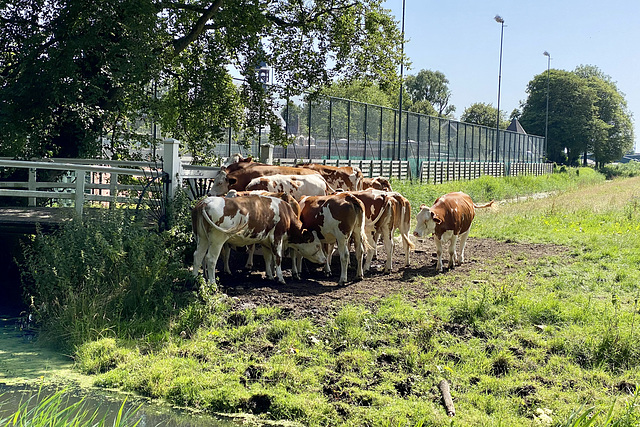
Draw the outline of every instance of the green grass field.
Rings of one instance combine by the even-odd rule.
[[[233,310],[229,299],[202,286],[199,301],[181,309],[166,332],[145,334],[143,342],[109,337],[81,345],[75,353],[79,369],[96,375],[96,385],[121,388],[209,412],[252,412],[265,419],[288,420],[311,426],[532,426],[639,425],[640,411],[636,388],[640,372],[640,286],[640,178],[635,177],[605,181],[604,176],[586,168],[546,177],[490,178],[431,187],[396,181],[393,187],[410,199],[415,214],[421,203],[431,204],[443,192],[463,190],[478,203],[546,192],[548,197],[499,204],[490,214],[478,214],[470,236],[504,241],[562,245],[562,255],[519,260],[524,267],[487,269],[459,278],[464,286],[446,287],[450,274],[415,278],[432,292],[419,302],[400,294],[356,305],[344,305],[331,319],[321,324],[305,318],[292,318],[278,307],[261,307]],[[456,411],[454,418],[447,417],[437,385],[444,378],[450,383]],[[509,258],[491,260],[502,268]]]

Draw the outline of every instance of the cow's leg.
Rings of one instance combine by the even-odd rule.
[[[283,241],[279,241],[275,243],[273,247],[272,246],[273,255],[275,263],[275,272],[278,282],[282,284],[286,284],[284,280],[281,266],[283,254]]]
[[[470,230],[467,230],[467,231],[461,234],[460,237],[460,254],[458,258],[457,262],[460,266],[460,264],[464,263],[465,259],[464,258],[464,254],[466,243]]]
[[[290,249],[290,254],[292,266],[292,277],[297,280],[301,280],[300,272],[301,274],[301,269],[299,269],[298,263],[298,259],[299,257],[301,262],[301,260],[302,256],[298,254],[298,253],[295,249],[291,248]],[[300,267],[301,267],[301,263],[300,262]]]
[[[210,243],[206,257],[207,263],[208,278],[210,283],[215,283],[216,281],[215,270],[217,262],[224,244],[224,241],[216,241],[216,239],[210,239]]]
[[[274,275],[273,266],[274,258],[272,253],[271,250],[263,246],[262,248],[263,256],[265,264],[265,269],[266,275],[269,280],[273,280],[274,279]]]
[[[209,247],[209,243],[207,238],[199,237],[198,240],[196,249],[193,256],[194,256],[193,270],[192,272],[194,276],[198,275],[200,268],[207,253],[208,247]]]
[[[366,260],[364,266],[364,271],[368,271],[370,268],[373,257],[376,252],[375,248],[376,246],[375,241],[375,237],[376,233],[367,233],[366,237],[371,247],[367,252],[366,256]]]
[[[226,274],[227,272],[230,276],[231,272],[229,265],[230,254],[231,252],[231,248],[229,244],[224,244],[222,248],[221,253],[223,257],[224,270]]]
[[[331,262],[333,254],[335,247],[334,243],[327,243],[323,245],[325,249],[326,257],[327,258],[325,263],[324,270],[325,274],[328,276],[332,275],[331,274]]]
[[[253,263],[254,258],[254,254],[256,246],[257,245],[253,244],[248,246],[247,247],[247,251],[248,255],[247,260],[245,265],[245,269],[251,270],[253,269],[254,261]]]
[[[442,243],[441,239],[437,236],[434,236],[434,240],[436,248],[437,259],[437,263],[436,270],[441,272],[443,271],[442,258]]]
[[[349,258],[348,239],[339,239],[336,243],[340,258],[341,264],[341,272],[339,281],[337,285],[344,285],[347,281],[347,274],[349,262]],[[360,249],[360,270],[362,267],[362,249]]]
[[[356,263],[356,277],[360,279],[364,277],[363,267],[364,249],[365,248],[363,238],[367,237],[360,234],[357,235],[355,235],[355,254],[357,262]],[[349,264],[348,245],[347,248],[347,255],[346,259],[347,263],[347,269]],[[345,278],[346,280],[346,273]]]
[[[457,259],[456,250],[456,245],[458,237],[458,235],[454,234],[451,235],[450,242],[448,251],[449,253],[449,262],[448,266],[449,268],[453,268]]]
[[[385,273],[389,273],[392,269],[392,260],[393,256],[394,248],[393,236],[391,230],[385,227],[382,231],[382,237],[385,250],[387,255],[387,259],[384,271]]]

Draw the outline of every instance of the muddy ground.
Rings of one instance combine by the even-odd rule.
[[[466,263],[451,270],[447,268],[446,248],[444,261],[445,269],[444,273],[435,273],[436,257],[434,241],[430,238],[416,242],[416,249],[410,253],[410,266],[404,267],[404,252],[401,244],[397,244],[393,257],[393,271],[389,274],[382,273],[386,255],[382,246],[378,246],[378,258],[373,260],[372,267],[363,280],[354,281],[355,274],[353,253],[348,274],[349,283],[338,287],[340,268],[339,258],[336,253],[332,261],[332,276],[326,277],[321,268],[305,262],[303,279],[299,281],[291,277],[289,260],[283,262],[285,285],[264,278],[262,256],[256,256],[255,269],[251,273],[243,269],[247,254],[234,252],[231,264],[232,276],[220,273],[221,291],[236,299],[236,309],[246,309],[261,306],[277,306],[294,317],[311,317],[322,322],[345,303],[359,303],[368,304],[378,298],[400,293],[406,298],[417,301],[434,293],[434,285],[427,285],[424,280],[415,280],[419,276],[429,278],[440,287],[444,286],[452,290],[462,287],[471,274],[478,278],[485,274],[508,274],[543,257],[552,256],[565,256],[568,252],[567,248],[554,245],[513,243],[484,239],[469,238],[465,252]]]

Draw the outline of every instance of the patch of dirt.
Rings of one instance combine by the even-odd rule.
[[[355,274],[353,253],[348,273],[349,283],[338,287],[340,268],[339,256],[335,255],[332,260],[332,276],[326,277],[320,266],[304,262],[303,267],[303,280],[296,280],[291,277],[289,259],[283,261],[283,271],[286,285],[265,279],[263,258],[256,255],[254,270],[250,272],[243,269],[247,256],[243,253],[233,252],[231,262],[232,276],[218,270],[221,291],[236,300],[236,308],[243,309],[259,306],[277,306],[294,317],[312,317],[319,321],[324,320],[341,306],[348,303],[369,304],[373,300],[400,293],[406,298],[415,301],[423,299],[433,293],[433,286],[426,286],[423,280],[415,280],[420,276],[433,281],[440,288],[456,289],[468,282],[470,275],[495,274],[505,274],[516,270],[541,258],[551,256],[564,256],[569,252],[566,247],[555,245],[503,242],[489,239],[468,239],[465,254],[465,263],[452,269],[447,268],[448,255],[445,249],[443,260],[445,268],[443,274],[435,271],[436,261],[435,245],[432,238],[416,242],[416,249],[410,253],[410,265],[405,267],[403,246],[397,243],[393,256],[393,271],[389,274],[382,273],[386,256],[383,246],[378,246],[378,258],[374,258],[371,269],[361,281],[353,281]]]

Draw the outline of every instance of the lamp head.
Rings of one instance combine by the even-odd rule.
[[[543,54],[545,56],[550,57],[550,54],[546,51],[544,51]]]
[[[503,24],[504,23],[504,19],[499,15],[496,15],[494,18],[496,22]]]

